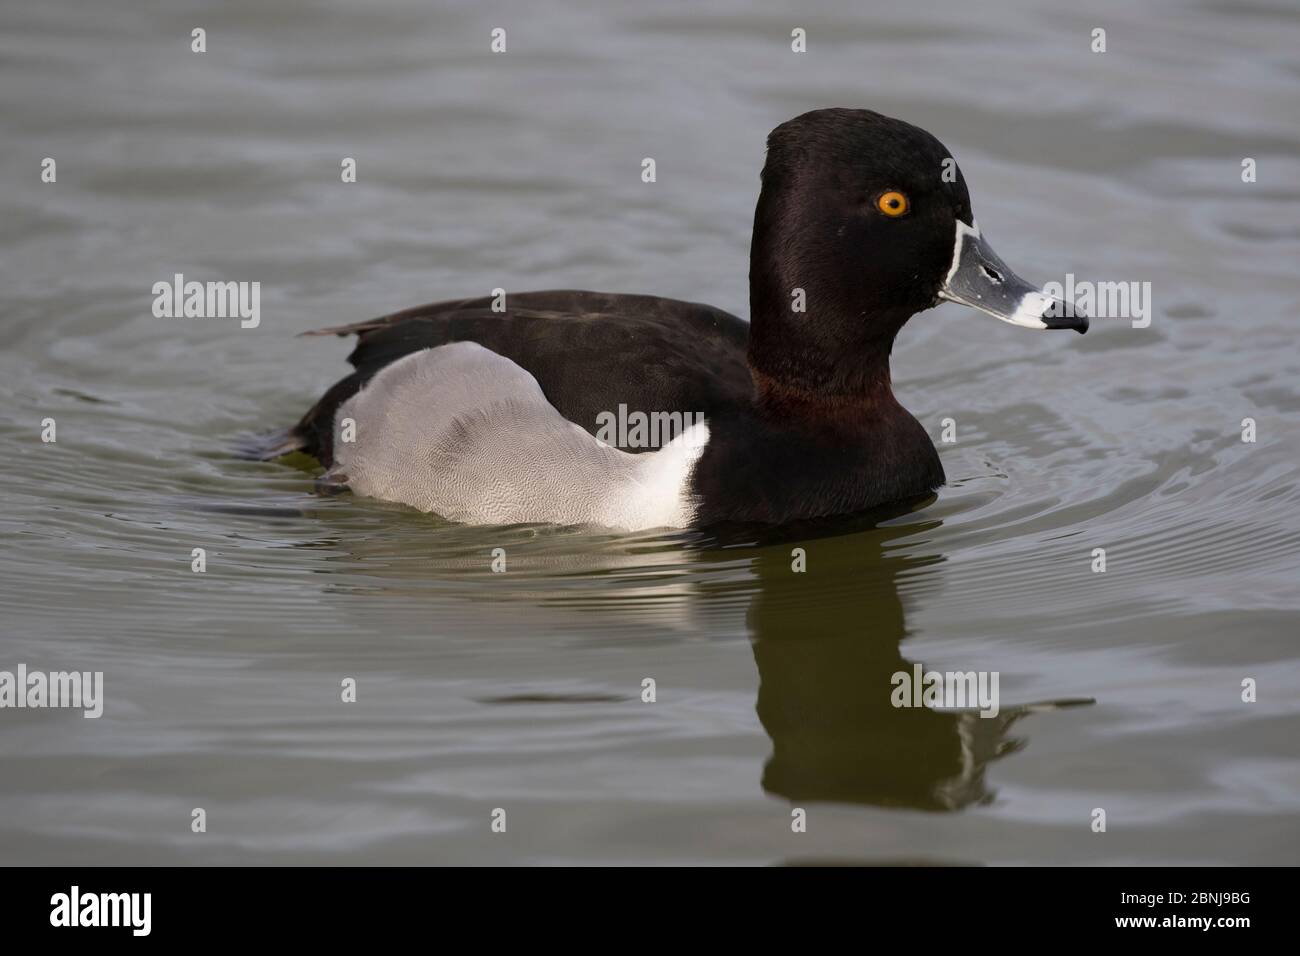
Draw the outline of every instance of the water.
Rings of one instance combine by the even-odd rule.
[[[4,3],[0,64],[0,300],[3,497],[0,668],[103,670],[107,702],[99,721],[68,711],[0,711],[0,860],[27,863],[771,863],[791,861],[1035,863],[1283,863],[1296,861],[1300,393],[1295,333],[1300,232],[1300,11],[1282,2],[1040,4],[768,5],[515,5],[109,2]],[[1030,333],[950,305],[915,318],[895,348],[896,391],[936,437],[951,416],[959,441],[940,446],[950,483],[931,506],[886,524],[811,540],[752,542],[522,528],[465,528],[369,500],[313,497],[310,470],[231,458],[240,433],[290,423],[343,372],[347,343],[294,333],[493,288],[586,287],[702,299],[745,315],[748,235],[765,132],[806,108],[866,105],[931,129],[960,159],[982,227],[1009,264],[1027,278],[1151,281],[1151,328],[1098,320],[1089,336]],[[997,719],[888,706],[889,676],[918,662],[931,669],[999,671],[1002,711]],[[262,281],[262,324],[152,317],[150,287],[173,275]],[[493,26],[508,28],[507,55],[486,52]],[[339,183],[341,157],[357,158],[359,182]],[[789,52],[792,27],[808,30],[809,53]],[[192,27],[208,29],[208,53],[189,52]],[[1088,51],[1094,26],[1107,28],[1108,52]],[[658,183],[640,182],[642,157],[657,159]],[[791,833],[791,807],[808,810],[807,833]],[[40,183],[43,157],[57,159],[57,184]],[[1242,157],[1258,161],[1258,183],[1241,183]],[[791,548],[806,548],[808,572],[791,573]],[[57,419],[57,444],[38,440],[45,417]],[[207,573],[191,572],[191,549],[207,549]],[[344,677],[357,680],[357,703],[339,700]],[[207,811],[207,833],[190,832],[194,807]],[[489,832],[496,807],[507,810],[507,833]],[[1243,679],[1258,681],[1258,702],[1241,702]],[[1092,809],[1106,809],[1107,833],[1091,832]],[[642,679],[657,681],[657,703],[641,702]],[[1258,442],[1240,440],[1245,417],[1257,420]],[[508,553],[506,574],[488,567],[496,547]]]

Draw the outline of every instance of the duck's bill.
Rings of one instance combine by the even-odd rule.
[[[977,224],[968,225],[958,220],[952,264],[939,294],[941,298],[967,305],[1015,325],[1036,329],[1072,329],[1084,334],[1089,326],[1089,319],[1071,304],[1046,294],[1011,271],[981,235]]]

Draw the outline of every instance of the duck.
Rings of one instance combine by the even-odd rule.
[[[1023,328],[1088,330],[1088,318],[1010,271],[979,230],[962,172],[938,138],[913,124],[866,109],[828,108],[807,112],[777,126],[768,136],[750,247],[749,321],[710,305],[648,295],[569,290],[505,293],[427,304],[367,321],[302,333],[356,337],[351,373],[329,388],[295,425],[262,441],[256,458],[306,453],[323,467],[319,489],[396,502],[463,524],[593,526],[621,531],[791,524],[914,507],[934,499],[946,476],[928,431],[893,395],[889,360],[895,338],[913,315],[952,300]],[[646,430],[647,417],[666,427]]]

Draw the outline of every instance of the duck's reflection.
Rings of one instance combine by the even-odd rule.
[[[890,543],[928,528],[914,523],[902,531],[885,529],[764,547],[754,563],[759,585],[747,617],[760,681],[756,712],[773,745],[761,777],[764,790],[795,801],[830,801],[948,811],[993,799],[984,774],[989,762],[1024,745],[1008,735],[1009,727],[1030,710],[1058,706],[1047,704],[1002,708],[997,715],[892,706],[893,674],[914,669],[899,649],[907,633],[905,604],[922,599],[933,576],[917,572],[942,559],[910,557]],[[793,547],[806,549],[806,571],[792,571]],[[978,662],[964,661],[958,670],[978,669]]]
[[[495,529],[493,541],[509,547],[511,575],[495,575],[486,570],[482,529],[451,526],[439,530],[438,560],[430,561],[426,527],[409,544],[395,531],[368,539],[345,526],[328,541],[331,562],[367,570],[366,586],[418,598],[490,593],[493,600],[466,602],[464,626],[494,633],[535,632],[542,624],[593,640],[661,644],[665,633],[699,635],[709,631],[717,608],[747,600],[746,622],[758,671],[757,715],[773,746],[760,777],[765,791],[797,802],[826,801],[944,811],[987,802],[994,796],[985,779],[988,763],[1024,745],[1009,734],[1010,727],[1029,712],[1088,702],[1075,700],[1000,707],[995,717],[981,717],[976,706],[964,712],[892,705],[893,675],[914,670],[899,646],[908,635],[906,614],[934,596],[942,576],[932,571],[944,558],[919,552],[916,543],[940,524],[913,516],[900,527],[805,528],[756,541],[752,532],[679,535],[668,539],[526,529]],[[987,669],[978,658],[922,662],[936,670],[977,671]],[[794,548],[803,549],[806,570],[794,571]],[[318,538],[300,547],[327,548]]]

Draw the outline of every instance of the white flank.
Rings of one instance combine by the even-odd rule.
[[[610,489],[609,496],[602,504],[597,524],[634,531],[668,527],[684,527],[690,524],[695,510],[689,491],[689,478],[710,437],[706,422],[699,422],[656,451],[637,455],[635,469],[628,479]]]

